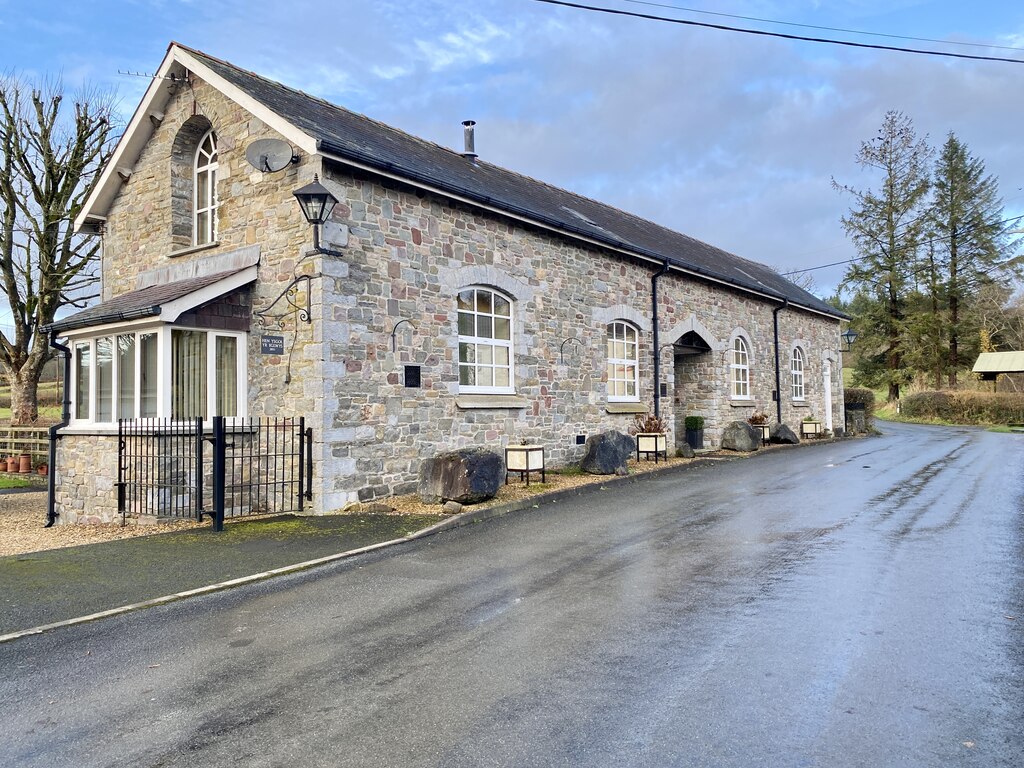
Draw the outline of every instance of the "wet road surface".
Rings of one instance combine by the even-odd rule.
[[[5,765],[107,766],[267,765],[356,766],[1023,766],[1024,746],[1024,437],[971,430],[885,424],[886,436],[787,451],[668,475],[496,520],[316,572],[0,645],[0,751]]]

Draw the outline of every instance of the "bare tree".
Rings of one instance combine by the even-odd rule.
[[[38,418],[38,384],[44,365],[52,356],[42,327],[52,322],[61,306],[81,306],[93,296],[88,293],[97,279],[95,268],[100,246],[97,238],[85,238],[74,233],[73,223],[98,180],[98,171],[108,160],[112,150],[111,97],[93,93],[75,103],[73,116],[65,109],[63,89],[58,85],[32,89],[12,76],[0,80],[0,281],[12,316],[13,334],[0,333],[0,370],[11,386],[12,423],[31,423]]]

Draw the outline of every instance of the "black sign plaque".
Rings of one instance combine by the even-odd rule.
[[[273,335],[261,335],[261,353],[265,355],[280,355],[284,354],[284,337]]]

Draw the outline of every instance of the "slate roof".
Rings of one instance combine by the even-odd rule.
[[[169,283],[149,286],[122,294],[107,301],[83,310],[70,316],[56,321],[43,330],[63,332],[110,323],[160,316],[163,305],[198,291],[222,280],[234,274],[240,270],[230,270],[205,276],[186,279]]]
[[[454,151],[239,68],[196,50],[180,46],[230,83],[317,140],[321,151],[513,214],[643,256],[669,262],[675,266],[740,288],[776,297],[841,319],[847,316],[764,266],[615,208],[483,161],[472,161]]]

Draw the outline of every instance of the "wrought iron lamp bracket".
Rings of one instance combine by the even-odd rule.
[[[261,328],[270,325],[280,326],[280,322],[285,318],[293,314],[297,314],[298,319],[308,324],[311,324],[311,283],[314,278],[319,278],[321,274],[296,276],[275,299],[264,310],[253,312]],[[305,304],[298,304],[294,299],[299,290],[300,283],[305,285]],[[283,301],[287,304],[283,311],[273,312],[274,308]]]
[[[564,349],[566,344],[571,343],[578,345],[581,347],[583,346],[582,342],[578,339],[574,337],[570,337],[563,340],[560,346],[560,364],[564,364]]]
[[[396,335],[398,329],[402,324],[407,323],[415,329],[415,325],[410,319],[402,319],[396,322],[390,335],[391,337],[392,352],[395,353],[397,349]]]

